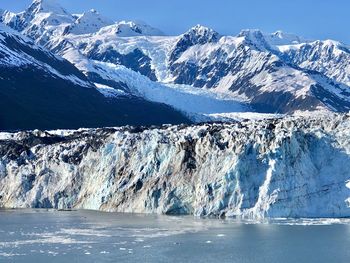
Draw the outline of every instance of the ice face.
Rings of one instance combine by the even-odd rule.
[[[281,119],[254,120],[229,124],[206,124],[188,127],[182,126],[167,126],[149,129],[137,129],[129,127],[112,129],[100,129],[44,133],[38,131],[2,136],[4,140],[0,144],[1,155],[0,164],[0,207],[40,207],[64,209],[73,208],[92,209],[108,211],[172,214],[192,214],[198,216],[222,216],[250,218],[281,217],[346,217],[350,215],[349,202],[350,193],[349,184],[350,176],[349,172],[350,150],[349,137],[350,115],[326,115],[319,117],[289,117]]]

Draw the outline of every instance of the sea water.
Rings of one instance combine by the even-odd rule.
[[[0,262],[134,262],[238,262],[242,263],[259,262],[350,262],[350,219],[316,219],[249,221],[233,220],[205,219],[190,217],[108,213],[89,211],[22,210],[0,210]]]

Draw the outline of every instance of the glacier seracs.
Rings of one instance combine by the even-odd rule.
[[[203,124],[195,126],[168,126],[148,128],[137,128],[129,127],[46,132],[35,131],[0,135],[0,207],[21,208],[93,209],[107,211],[172,214],[192,214],[198,216],[237,217],[259,219],[267,217],[275,218],[286,217],[350,217],[350,211],[350,165],[350,115],[316,115],[244,121],[229,124]]]

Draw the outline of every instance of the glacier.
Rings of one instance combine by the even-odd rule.
[[[322,40],[308,39],[280,31],[273,33],[266,33],[256,29],[245,29],[235,36],[223,35],[213,29],[200,25],[194,26],[179,36],[168,36],[160,30],[140,21],[112,21],[93,9],[80,14],[71,14],[55,0],[35,0],[22,12],[0,11],[0,22],[21,33],[42,47],[67,60],[79,69],[97,90],[109,100],[123,96],[133,97],[151,102],[163,103],[183,113],[194,122],[200,119],[206,119],[208,114],[215,114],[215,119],[224,114],[223,120],[230,119],[229,113],[252,111],[262,113],[291,114],[302,111],[322,112],[326,111],[347,113],[350,109],[350,48],[347,44],[332,40]],[[208,104],[212,108],[203,110]],[[187,103],[192,100],[196,102]]]
[[[279,218],[350,217],[350,114],[328,114],[245,120],[229,123],[203,123],[192,126],[182,125],[165,125],[157,127],[130,127],[50,131],[32,131],[0,134],[0,208],[31,208],[88,209],[115,212],[181,214],[208,217],[233,217],[250,219]]]

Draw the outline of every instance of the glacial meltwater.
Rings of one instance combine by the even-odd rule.
[[[21,210],[0,210],[0,262],[134,262],[253,262],[349,262],[350,256],[350,219],[320,219],[278,220],[257,222],[253,221],[208,219],[202,219],[189,216],[184,217],[131,214],[107,213],[88,211]]]

